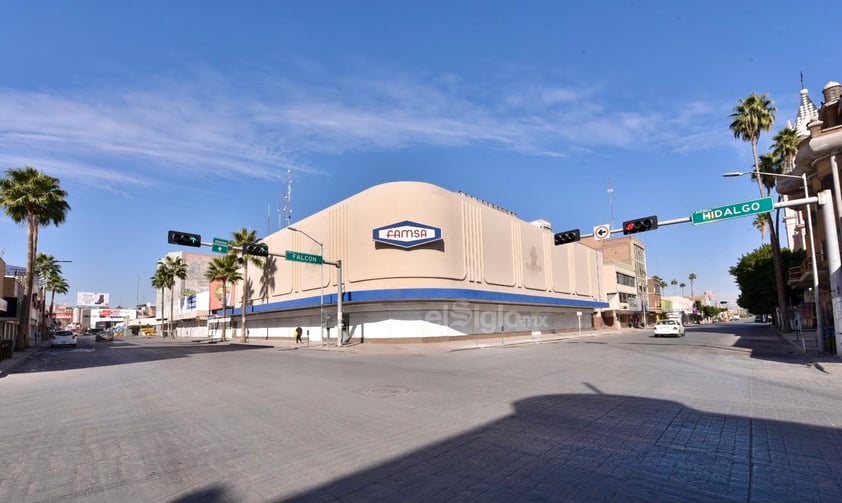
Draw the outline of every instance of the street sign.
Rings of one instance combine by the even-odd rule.
[[[696,225],[752,215],[760,213],[764,213],[772,211],[774,207],[774,203],[772,197],[767,197],[759,199],[736,203],[730,205],[714,208],[696,211],[692,215],[692,223]]]
[[[323,257],[319,255],[315,255],[292,251],[287,250],[285,253],[285,259],[291,261],[295,261],[316,264],[323,264]]]
[[[593,236],[595,240],[603,240],[607,239],[610,235],[610,226],[606,224],[600,225],[593,228]]]
[[[224,239],[218,238],[213,238],[212,249],[213,252],[226,254],[228,251],[229,241]]]

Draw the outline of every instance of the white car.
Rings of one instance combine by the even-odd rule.
[[[71,346],[76,347],[77,343],[77,338],[75,333],[71,331],[67,330],[59,330],[54,332],[51,337],[51,347],[66,346]]]
[[[654,327],[654,337],[667,336],[673,336],[680,337],[685,335],[685,328],[679,320],[671,319],[665,319],[657,322]]]

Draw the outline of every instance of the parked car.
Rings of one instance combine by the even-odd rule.
[[[654,327],[654,337],[667,336],[673,336],[680,337],[685,335],[685,328],[679,320],[671,319],[665,319],[657,322]]]
[[[76,347],[77,343],[77,337],[75,333],[69,330],[59,330],[52,333],[51,340],[51,347],[67,346],[71,346]]]
[[[113,341],[113,332],[109,330],[105,330],[103,331],[97,332],[95,336],[95,341]]]

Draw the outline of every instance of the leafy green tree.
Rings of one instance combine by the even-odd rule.
[[[777,293],[772,280],[774,276],[774,262],[771,245],[763,245],[753,251],[742,256],[737,264],[729,269],[729,273],[733,276],[741,292],[736,303],[742,308],[754,313],[770,313],[775,311]],[[792,251],[788,249],[783,249],[781,254],[783,266],[787,268],[796,266],[802,263],[806,255],[804,250]],[[786,299],[791,304],[799,304],[803,293],[803,289],[797,289],[787,286],[785,290]]]
[[[730,116],[733,119],[729,127],[733,133],[735,138],[750,142],[754,163],[755,178],[760,196],[764,198],[763,189],[763,184],[760,174],[760,163],[757,150],[757,146],[761,133],[765,131],[770,131],[774,123],[776,109],[767,94],[752,94],[738,102]],[[788,325],[782,321],[788,318],[787,305],[785,297],[785,285],[783,275],[782,259],[777,230],[774,224],[769,225],[770,240],[772,247],[774,274],[778,304],[783,320],[779,320],[779,324],[783,330],[788,330]]]
[[[233,285],[237,282],[242,280],[243,278],[239,271],[239,260],[237,256],[232,254],[227,254],[215,258],[211,261],[206,272],[205,277],[210,282],[217,281],[221,281],[223,286],[222,305],[222,316],[224,320],[226,312],[227,296],[227,287],[229,283]],[[226,341],[226,326],[223,322],[221,340]]]
[[[69,211],[70,207],[66,200],[68,193],[60,187],[60,180],[45,174],[30,165],[22,168],[6,170],[6,177],[0,180],[0,206],[15,223],[27,225],[27,265],[24,295],[26,301],[21,304],[20,323],[16,337],[16,347],[28,348],[30,328],[29,319],[37,250],[39,228],[53,224],[57,226],[64,222]]]
[[[257,242],[256,231],[250,230],[246,228],[242,228],[232,233],[232,238],[229,242],[229,252],[238,256],[238,262],[243,269],[243,292],[241,304],[241,340],[245,342],[247,333],[246,320],[246,313],[249,299],[252,288],[248,278],[248,263],[261,269],[265,263],[262,257],[251,255],[244,255],[242,251],[244,245]]]

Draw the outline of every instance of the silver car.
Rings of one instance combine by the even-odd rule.
[[[67,330],[59,330],[54,332],[51,337],[51,347],[67,346],[71,346],[76,347],[77,343],[77,338],[75,333],[71,331]]]

